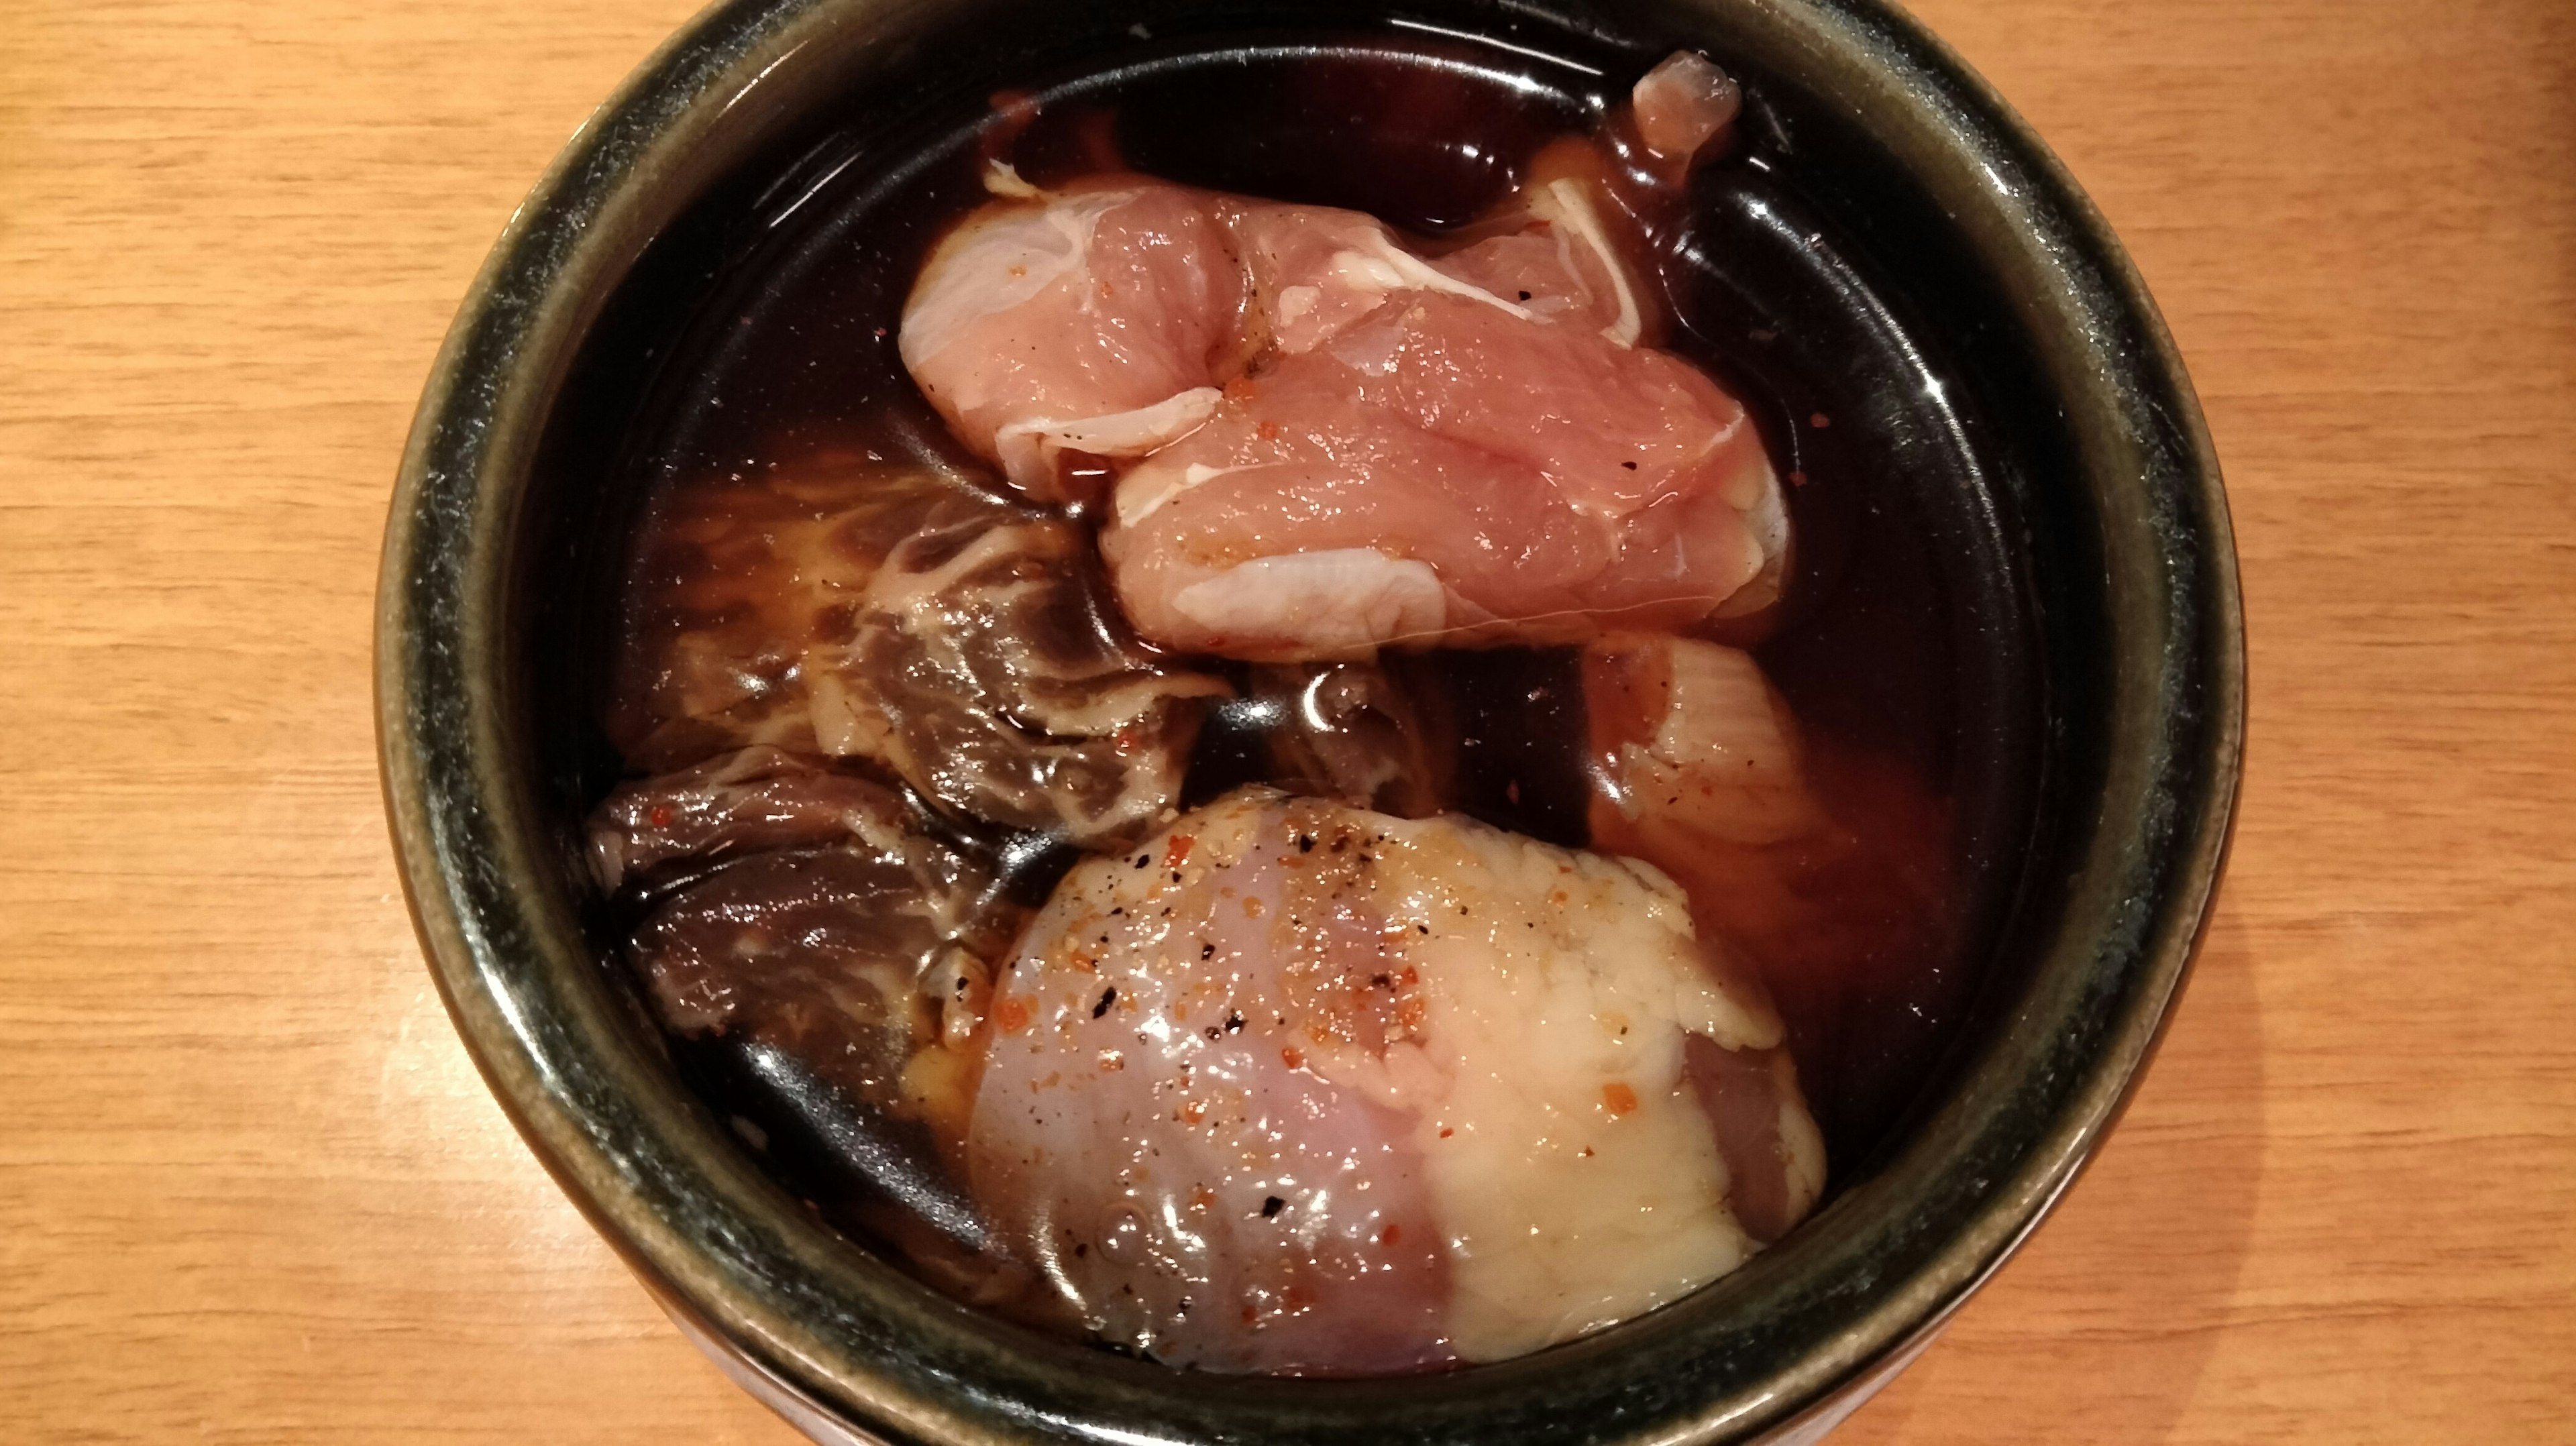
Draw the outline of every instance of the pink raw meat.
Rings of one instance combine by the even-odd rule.
[[[933,255],[906,310],[902,353],[927,394],[966,439],[1036,497],[1091,502],[1103,475],[1119,473],[1103,547],[1121,603],[1149,642],[1266,661],[1358,657],[1385,643],[1577,641],[1610,628],[1667,628],[1759,610],[1776,596],[1789,538],[1778,484],[1745,408],[1685,359],[1645,344],[1666,329],[1656,289],[1641,285],[1624,255],[1633,226],[1598,176],[1561,165],[1543,169],[1505,208],[1440,255],[1358,212],[1269,202],[1124,177],[978,211]]]

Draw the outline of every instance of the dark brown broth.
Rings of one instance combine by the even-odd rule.
[[[1756,92],[1737,154],[1695,177],[1687,218],[1659,257],[1683,330],[1673,343],[1746,400],[1792,489],[1796,571],[1775,628],[1755,649],[1809,736],[1818,788],[1886,863],[1929,870],[1949,883],[1937,908],[1908,908],[1859,871],[1838,906],[1879,920],[1862,958],[1834,975],[1775,982],[1839,1185],[1867,1166],[1916,1101],[1962,1017],[2019,861],[2037,758],[2021,596],[1962,390],[1946,382],[1937,347],[1873,281],[1869,259],[1803,199],[1798,160],[1765,125]],[[823,147],[765,195],[698,318],[664,359],[637,431],[615,442],[631,481],[666,499],[677,489],[794,470],[830,453],[973,464],[914,390],[895,353],[894,329],[921,255],[944,226],[982,200],[982,160],[999,153],[1043,185],[1099,168],[1112,155],[1151,175],[1249,194],[1361,208],[1423,235],[1466,221],[1505,196],[1539,144],[1597,122],[1635,71],[1525,62],[1470,48],[1325,37],[1315,43],[1212,50],[1002,98],[1007,124],[962,116],[892,170]],[[1459,808],[1560,843],[1584,843],[1581,680],[1570,650],[1499,649],[1400,658],[1389,670],[1448,720]],[[1189,783],[1192,802],[1263,773],[1262,714],[1222,709],[1203,736]],[[985,840],[1032,898],[1066,865],[1064,851]],[[701,1060],[696,1083],[730,1107],[759,1113],[758,1079]],[[793,1173],[810,1193],[833,1173],[828,1144]],[[658,525],[648,512],[634,556],[651,555]],[[1924,806],[1885,810],[1891,793]]]

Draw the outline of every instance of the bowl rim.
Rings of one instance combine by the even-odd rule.
[[[376,713],[383,784],[400,876],[435,982],[480,1072],[540,1161],[683,1326],[724,1342],[756,1375],[826,1419],[905,1441],[1171,1440],[1170,1427],[1240,1441],[1200,1378],[1068,1350],[930,1296],[803,1217],[749,1164],[706,1151],[674,1082],[614,1043],[629,1027],[597,986],[577,929],[544,884],[544,857],[504,703],[514,658],[505,597],[518,501],[558,384],[597,309],[640,247],[634,221],[709,177],[692,157],[726,126],[757,123],[759,86],[819,40],[839,40],[913,0],[731,0],[699,14],[645,61],[577,132],[512,218],[473,284],[431,370],[389,507],[376,614]],[[2100,1028],[2059,1042],[2036,1136],[2009,1158],[1940,1161],[1961,1204],[1938,1250],[1842,1313],[1841,1327],[1747,1385],[1658,1407],[1594,1440],[1713,1443],[1825,1422],[1850,1388],[1883,1380],[2027,1237],[2081,1170],[2137,1085],[2204,933],[2234,820],[2244,730],[2244,653],[2235,554],[2217,461],[2178,353],[2129,258],[2071,178],[2017,115],[1926,29],[1881,0],[1690,0],[1707,15],[1752,11],[1889,88],[1904,133],[1878,136],[1903,159],[1983,166],[1992,182],[1988,242],[2037,278],[2034,324],[2070,359],[2056,380],[2096,406],[2068,409],[2088,458],[2133,465],[2143,525],[2162,541],[2165,573],[2126,605],[2161,629],[2152,661],[2123,660],[2113,684],[2125,702],[2103,816],[2132,832],[2088,845],[2081,894],[2044,971]],[[1385,1383],[1231,1380],[1227,1396],[1297,1423],[1282,1439],[1331,1440],[1334,1424],[1399,1408]],[[1634,1324],[1526,1359],[1595,1370],[1607,1338],[1635,1345]],[[1502,1364],[1444,1377],[1392,1378],[1410,1395],[1437,1394]]]

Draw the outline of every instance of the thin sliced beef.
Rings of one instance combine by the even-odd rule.
[[[1175,801],[1203,699],[1226,693],[1223,682],[1166,665],[1136,642],[1107,597],[1087,535],[1077,522],[1031,510],[932,471],[824,458],[791,475],[679,488],[653,530],[654,546],[638,570],[610,723],[611,738],[638,768],[684,767],[721,751],[756,745],[881,764],[937,805],[963,816],[1092,843],[1141,829]]]

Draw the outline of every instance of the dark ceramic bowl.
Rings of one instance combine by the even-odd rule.
[[[1933,38],[1873,0],[1317,0],[741,0],[708,11],[653,58],[581,131],[512,222],[468,299],[431,376],[392,503],[380,591],[377,691],[385,788],[407,888],[434,972],[473,1057],[539,1157],[695,1339],[817,1439],[916,1442],[1700,1442],[1813,1438],[1894,1373],[2035,1225],[2101,1141],[2148,1058],[2195,949],[2221,868],[2239,770],[2243,682],[2238,593],[2220,476],[2179,359],[2119,245],[2038,141]],[[1985,998],[1914,1121],[1789,1240],[1686,1300],[1596,1336],[1518,1360],[1433,1376],[1342,1382],[1206,1377],[1039,1338],[942,1298],[811,1219],[688,1094],[590,934],[572,830],[599,768],[563,720],[582,709],[581,618],[630,501],[603,490],[604,469],[567,462],[566,426],[636,394],[661,305],[703,281],[703,238],[812,153],[816,137],[980,98],[1018,74],[1216,55],[1323,28],[1490,51],[1498,64],[1568,46],[1642,67],[1677,45],[1705,50],[1743,79],[1773,140],[1831,179],[1816,203],[1877,262],[1973,399],[1974,506],[2001,552],[1981,573],[2019,598],[2030,712],[2038,770],[1991,929]]]

